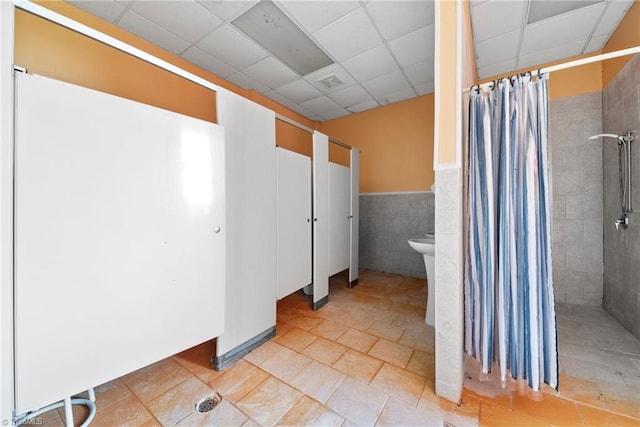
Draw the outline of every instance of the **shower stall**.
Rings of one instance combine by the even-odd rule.
[[[640,398],[637,391],[640,387],[640,263],[640,213],[632,204],[640,195],[640,168],[636,167],[640,158],[637,135],[631,131],[640,130],[640,55],[635,55],[601,91],[553,100],[549,103],[549,138],[552,154],[553,202],[553,264],[561,376],[560,395],[580,394],[571,390],[571,382],[578,378],[583,387],[593,387],[601,396],[595,404],[629,415],[640,416]]]

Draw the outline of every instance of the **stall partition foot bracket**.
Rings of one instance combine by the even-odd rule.
[[[317,311],[318,310],[327,304],[329,300],[329,296],[328,295],[316,302],[313,302],[313,311]]]
[[[212,360],[212,366],[215,371],[220,371],[234,364],[251,351],[272,338],[276,335],[276,330],[275,325],[251,339],[222,355],[213,357]]]

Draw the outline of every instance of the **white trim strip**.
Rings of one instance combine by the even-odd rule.
[[[421,194],[425,194],[434,193],[431,191],[407,191],[405,192],[368,192],[364,193],[362,192],[361,191],[360,196],[370,196],[389,195],[402,195]]]
[[[276,113],[275,115],[277,119],[309,133],[312,134],[317,131],[310,128],[291,119],[280,114]],[[346,149],[351,150],[354,148],[347,144],[334,139],[329,137],[329,142],[333,143]]]
[[[52,11],[46,8],[26,0],[14,0],[14,6],[60,25],[129,54],[156,66],[213,91],[218,91],[218,86],[194,74],[128,44],[69,18]]]
[[[307,132],[313,135],[314,131],[314,130],[289,118],[277,113],[275,115],[276,119],[291,125],[299,129]]]
[[[463,15],[462,11],[464,7],[463,2],[458,2],[456,5],[456,64],[456,85],[455,108],[456,119],[455,123],[456,129],[456,156],[455,160],[456,168],[461,168],[462,146],[464,137],[463,136],[464,131],[462,117],[462,93],[459,92],[462,88],[462,66],[464,62],[462,58],[462,41],[464,33],[462,29],[463,27]],[[442,165],[438,164],[440,168]]]
[[[439,148],[440,130],[439,121],[440,89],[439,91],[440,79],[439,65],[437,62],[434,67],[434,109],[435,113],[434,122],[434,144],[433,167],[434,171],[439,169]],[[434,47],[434,57],[439,59],[440,55],[440,11],[439,13],[440,5],[440,1],[434,2],[435,20],[434,24],[435,28]]]
[[[545,74],[561,70],[575,67],[592,63],[629,55],[640,53],[640,46],[633,47],[603,54],[580,59],[559,64],[547,67],[529,71],[532,74]],[[479,85],[479,88],[483,88],[491,86],[494,82],[489,82]],[[472,87],[464,89],[466,92],[472,91],[470,90],[478,85],[474,85]]]

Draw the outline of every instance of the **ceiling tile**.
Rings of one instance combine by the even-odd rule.
[[[356,82],[352,76],[341,66],[337,64],[333,64],[305,76],[304,79],[320,90],[322,92],[326,94],[335,92],[354,85]],[[344,83],[337,86],[329,88],[318,80],[334,74]]]
[[[420,85],[429,83],[433,83],[434,77],[434,63],[433,59],[429,59],[429,60],[416,64],[404,68],[403,70],[410,83],[415,87]]]
[[[364,81],[372,79],[388,73],[398,69],[397,64],[385,45],[380,45],[375,48],[363,53],[343,62],[343,66],[350,72],[353,77],[360,81]]]
[[[279,93],[277,91],[271,90],[272,91],[265,92],[264,95],[265,96],[282,105],[286,107],[291,107],[289,106],[296,104],[290,100]]]
[[[66,0],[71,4],[84,10],[89,13],[109,22],[114,22],[126,8],[124,6],[114,1],[89,1]]]
[[[359,85],[355,85],[345,89],[331,94],[330,97],[339,104],[344,107],[348,107],[359,104],[364,102],[373,100],[367,91]]]
[[[379,101],[385,99],[388,95],[410,87],[408,82],[400,70],[388,74],[369,81],[363,82],[363,86]]]
[[[372,109],[377,107],[380,105],[374,100],[369,100],[371,101],[366,101],[362,103],[348,107],[348,110],[355,113],[356,112],[360,112]]]
[[[225,78],[235,84],[241,87],[246,90],[254,90],[261,93],[265,93],[269,91],[268,87],[241,72],[237,72]]]
[[[526,9],[527,1],[513,1],[496,0],[484,2],[472,8],[471,16],[474,39],[477,43],[502,34],[508,33],[516,30],[520,30],[523,20],[523,15]]]
[[[347,59],[380,45],[382,41],[364,9],[360,7],[354,11],[317,31],[313,35],[320,45],[335,60],[339,62]]]
[[[571,13],[597,3],[604,3],[605,0],[562,0],[558,1],[538,0],[531,0],[526,23],[529,24]]]
[[[187,60],[219,76],[224,78],[237,71],[236,69],[220,61],[197,47],[193,46],[185,51],[181,56]]]
[[[602,3],[582,9],[553,18],[527,25],[524,30],[520,53],[521,56],[553,48],[560,45],[565,45],[579,41],[585,41],[593,30],[606,4]]]
[[[583,53],[584,54],[591,53],[599,51],[603,48],[609,37],[609,34],[605,34],[600,36],[595,36],[591,38]]]
[[[605,35],[609,36],[618,25],[628,10],[633,5],[633,0],[615,0],[609,2],[606,10],[593,36],[600,36]]]
[[[370,14],[375,24],[385,40],[389,41],[420,28],[434,23],[434,8],[433,1],[374,1],[367,4],[366,7]]]
[[[435,25],[429,25],[389,42],[388,45],[398,62],[402,67],[414,64],[434,57],[434,37]]]
[[[323,95],[323,96],[310,100],[300,103],[299,105],[315,114],[319,114],[334,110],[342,108],[341,106],[327,96]]]
[[[211,13],[201,5],[192,0],[183,0],[178,2],[176,1],[137,1],[133,3],[132,9],[140,15],[161,26],[170,32],[191,43],[197,42],[204,36],[222,24],[222,20]]]
[[[574,56],[580,55],[585,42],[580,40],[579,42],[558,46],[529,54],[520,57],[517,64],[518,69],[535,67],[536,68],[547,63],[568,58]]]
[[[511,58],[515,58],[517,54],[519,38],[519,30],[511,33],[505,34],[476,44],[477,67],[480,68],[496,63],[503,62]]]
[[[281,87],[277,89],[277,92],[289,99],[293,102],[298,104],[305,101],[322,96],[321,92],[309,83],[304,80],[298,80]]]
[[[235,0],[231,1],[209,0],[197,0],[199,3],[222,20],[227,21],[234,19],[252,6],[259,1],[251,1]]]
[[[188,47],[189,43],[183,40],[152,22],[142,17],[129,9],[117,24],[124,29],[134,34],[139,36],[148,41],[173,53],[179,53]]]
[[[516,59],[514,58],[503,62],[491,64],[484,67],[478,68],[478,77],[481,79],[492,78],[501,74],[508,73],[515,71]]]
[[[316,120],[320,119],[321,121],[321,118],[315,114],[304,108],[299,105],[293,105],[288,108],[298,113],[311,120]]]
[[[429,84],[420,85],[415,87],[416,92],[421,96],[427,94],[434,93],[434,83],[427,83]]]
[[[352,113],[348,110],[343,108],[339,108],[341,109],[338,109],[327,112],[320,114],[321,118],[324,120],[331,120],[349,115]]]
[[[229,24],[226,24],[204,38],[198,45],[201,49],[237,69],[243,69],[250,65],[259,61],[268,55],[263,49],[247,38]]]
[[[310,1],[290,0],[285,1],[276,1],[277,4],[295,21],[304,29],[311,33],[316,31],[359,7],[359,2],[351,0],[345,1],[320,1],[314,0]]]
[[[393,103],[403,101],[412,98],[416,96],[416,92],[413,89],[409,88],[410,89],[405,89],[400,91],[389,94],[386,98],[388,101],[388,103]]]
[[[278,60],[272,57],[268,57],[242,70],[244,74],[255,79],[256,80],[273,89],[277,88],[301,78],[297,74],[284,65]]]

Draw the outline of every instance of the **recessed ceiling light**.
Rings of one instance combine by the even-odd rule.
[[[527,23],[529,24],[553,17],[599,3],[601,3],[605,0],[565,0],[563,1],[531,0]]]
[[[232,24],[302,76],[332,64],[333,62],[286,14],[271,1],[261,1],[231,22]]]
[[[319,82],[328,88],[333,88],[342,84],[343,84],[343,82],[336,74],[332,74],[330,75],[322,78],[317,81]]]

